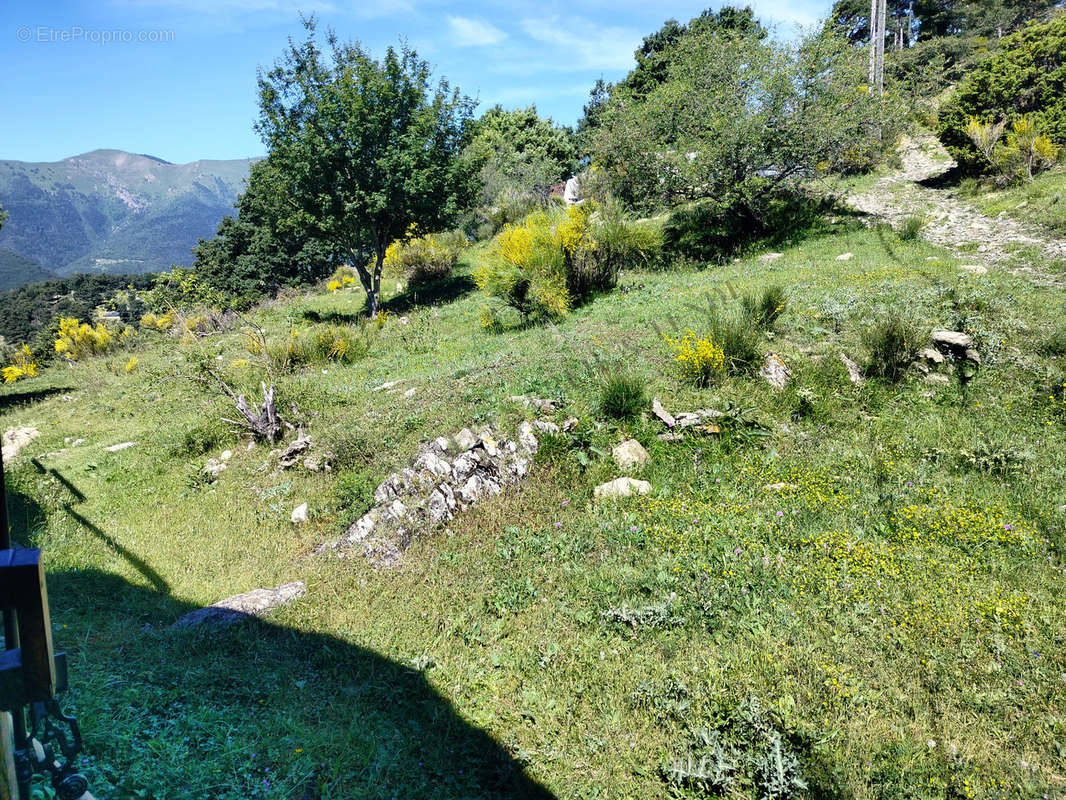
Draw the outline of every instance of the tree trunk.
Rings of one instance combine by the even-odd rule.
[[[380,288],[385,254],[385,250],[379,247],[377,251],[374,271],[371,280],[371,288],[369,293],[370,313],[371,318],[375,318],[380,306]]]
[[[871,0],[869,21],[870,39],[870,46],[868,76],[869,91],[872,92],[876,81],[876,43],[878,32],[878,15],[879,7],[878,0]]]

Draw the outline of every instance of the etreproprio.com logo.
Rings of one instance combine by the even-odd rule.
[[[16,31],[16,40],[25,43],[73,43],[84,42],[92,44],[131,43],[160,43],[174,41],[174,30],[99,29],[74,26],[63,28],[48,26],[21,26]]]

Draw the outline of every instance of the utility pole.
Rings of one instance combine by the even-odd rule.
[[[876,40],[876,66],[875,85],[879,96],[883,94],[884,82],[884,54],[886,30],[887,0],[879,0],[878,15],[878,34]]]

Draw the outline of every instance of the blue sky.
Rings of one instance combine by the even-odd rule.
[[[42,3],[38,0],[3,0],[0,16],[0,159],[49,161],[104,147],[151,154],[179,163],[205,158],[238,158],[264,154],[264,148],[252,128],[256,115],[256,68],[272,66],[290,36],[301,38],[300,13],[316,13],[323,27],[332,26],[342,38],[358,40],[377,54],[403,36],[443,76],[480,101],[479,113],[495,103],[511,108],[535,103],[540,112],[568,125],[577,121],[595,79],[618,80],[633,65],[632,53],[642,38],[672,17],[685,22],[707,7],[708,0],[514,0],[510,2],[419,0],[113,0]],[[784,36],[828,13],[829,0],[752,0],[757,14]]]

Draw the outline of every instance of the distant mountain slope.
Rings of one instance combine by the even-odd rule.
[[[210,238],[222,217],[233,212],[233,204],[243,188],[252,160],[204,160],[177,165],[154,157],[115,150],[97,150],[57,162],[39,163],[0,160],[0,204],[11,216],[0,232],[0,251],[8,251],[37,263],[38,268],[60,275],[82,272],[109,273],[135,273],[161,270],[172,264],[188,266],[192,263],[191,249],[199,238]],[[18,262],[27,267],[26,281],[46,279],[49,275],[30,275],[26,262]],[[4,259],[0,252],[0,264],[14,263]]]
[[[19,253],[0,247],[0,292],[8,290],[27,283],[45,281],[56,277],[56,275],[43,268],[40,263]]]

